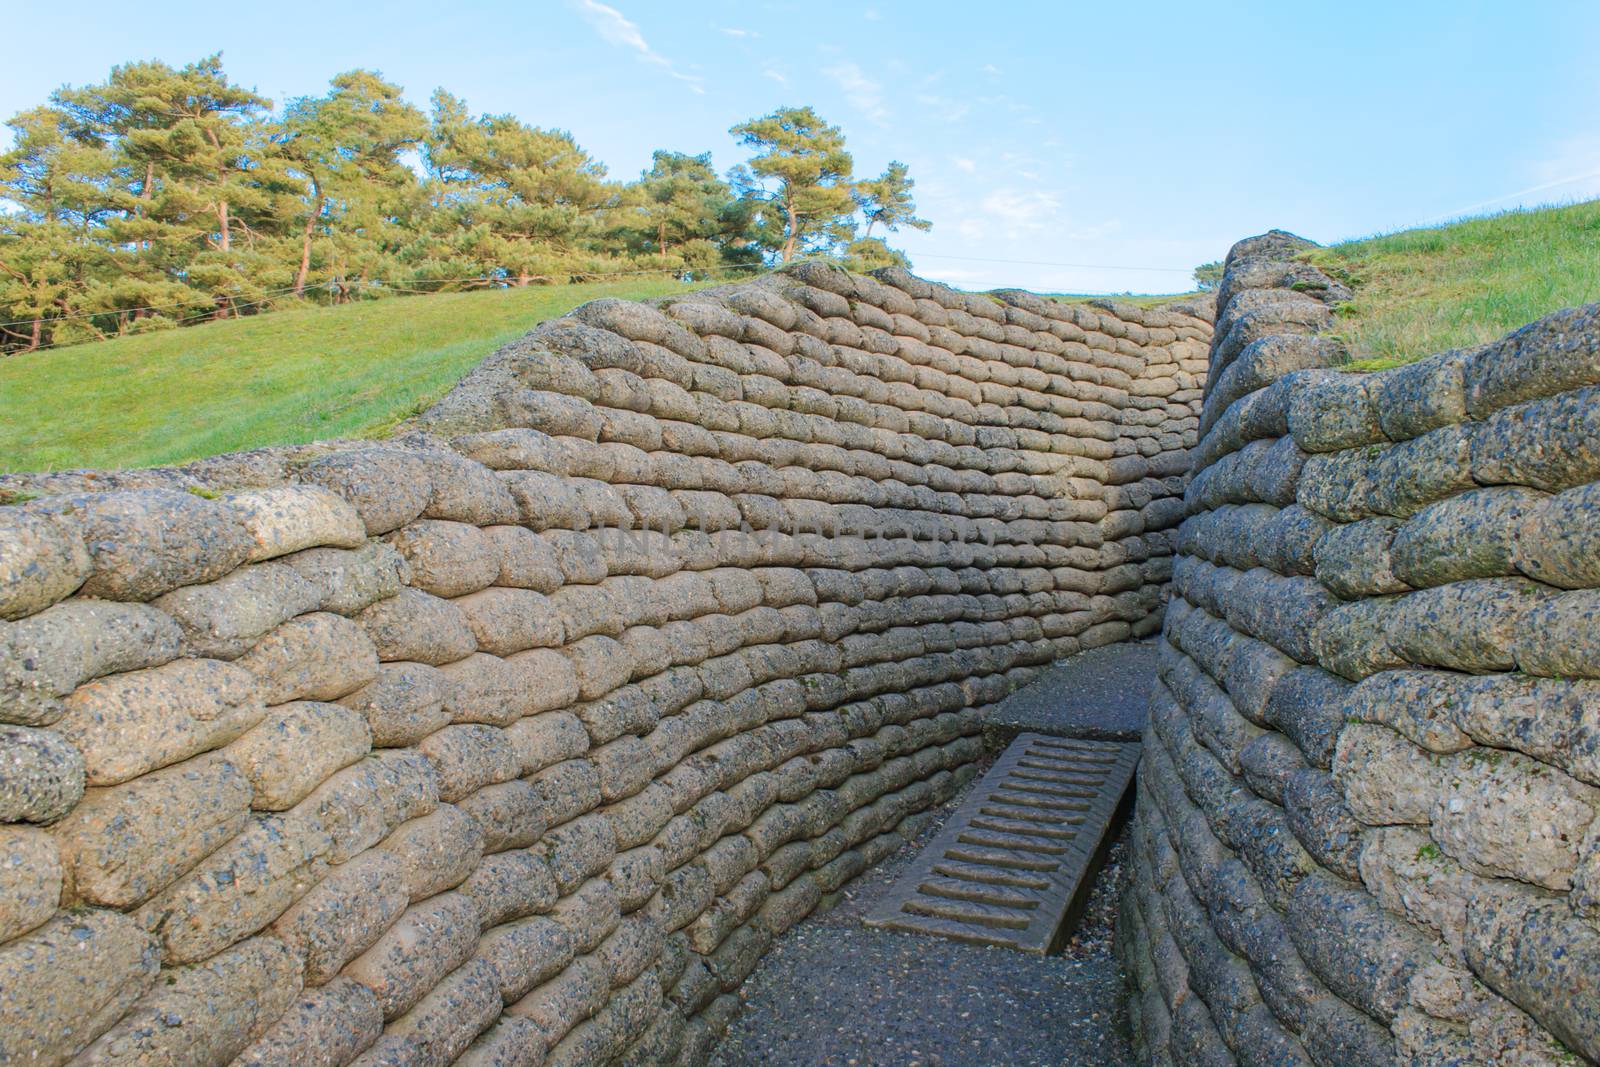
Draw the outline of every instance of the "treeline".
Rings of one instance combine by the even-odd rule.
[[[651,168],[634,181],[616,181],[565,131],[534,127],[510,115],[474,115],[463,100],[438,89],[426,114],[377,73],[360,69],[336,76],[324,95],[292,99],[282,107],[228,80],[217,55],[179,69],[154,61],[118,66],[104,84],[60,89],[48,102],[10,119],[14,145],[0,157],[0,350],[9,353],[264,311],[301,302],[338,303],[404,293],[557,283],[657,270],[708,278],[802,255],[832,254],[858,270],[906,260],[872,232],[930,227],[917,216],[906,166],[893,162],[879,178],[857,180],[843,134],[807,108],[785,108],[731,129],[753,156],[723,177],[713,169],[710,155],[656,150]]]

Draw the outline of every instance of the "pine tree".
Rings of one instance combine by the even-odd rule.
[[[916,207],[912,193],[915,182],[909,178],[907,164],[893,160],[879,178],[857,182],[852,195],[866,221],[863,237],[870,238],[873,227],[880,224],[887,232],[896,232],[903,226],[925,232],[931,229],[932,223],[915,215]]]
[[[304,187],[296,200],[299,214],[298,257],[292,286],[297,297],[304,292],[312,265],[314,241],[322,236],[329,261],[347,265],[353,260],[373,265],[394,236],[384,232],[398,209],[409,205],[409,194],[416,186],[415,176],[401,159],[401,153],[421,142],[428,129],[423,113],[401,98],[402,89],[370,71],[354,70],[334,77],[326,96],[297,98],[287,105],[283,119],[273,127],[272,137],[287,176]],[[335,285],[342,283],[345,271],[336,271]]]
[[[535,280],[553,281],[620,268],[603,247],[607,216],[620,206],[620,189],[605,180],[605,167],[585,153],[568,132],[532,127],[509,115],[472,117],[463,101],[441,90],[435,93],[432,123],[426,141],[426,155],[440,236],[453,259],[474,262],[483,274],[520,286]]]
[[[0,213],[0,320],[25,324],[4,328],[6,345],[30,350],[58,340],[62,317],[74,310],[96,273],[102,269],[108,252],[96,242],[95,232],[116,209],[114,192],[115,159],[98,144],[73,137],[71,116],[58,108],[43,105],[16,116],[8,124],[13,132],[13,148],[0,155],[0,196],[17,206],[14,213]],[[102,332],[88,322],[81,327],[94,337]]]
[[[1192,275],[1197,289],[1204,291],[1216,290],[1220,285],[1223,273],[1223,264],[1218,261],[1212,261],[1195,267]]]
[[[58,91],[53,101],[71,116],[78,138],[96,140],[117,154],[125,193],[132,196],[120,221],[111,224],[113,241],[151,254],[144,265],[170,277],[177,272],[190,284],[211,293],[218,314],[227,314],[238,300],[255,297],[260,279],[252,269],[262,261],[253,223],[270,205],[254,173],[266,144],[257,120],[272,103],[250,90],[232,84],[222,71],[220,55],[209,56],[178,70],[156,60],[114,67],[106,84]],[[186,245],[194,250],[185,260],[180,250]]]
[[[259,311],[307,296],[338,301],[374,293],[570,281],[639,267],[705,277],[719,269],[822,252],[859,269],[907,261],[874,232],[928,227],[917,215],[905,166],[896,161],[878,178],[855,183],[843,134],[807,108],[785,108],[732,129],[755,158],[719,179],[709,156],[659,150],[637,181],[619,184],[565,131],[540,128],[506,115],[473,115],[461,100],[440,89],[427,118],[376,72],[357,69],[334,77],[324,95],[293,98],[278,116],[258,93],[231,82],[216,54],[179,68],[155,60],[117,65],[102,84],[61,88],[46,104],[11,118],[12,146],[0,155],[0,323],[0,353]],[[427,174],[420,178],[408,164],[407,153],[420,145]]]
[[[840,128],[826,124],[811,108],[782,108],[770,114],[738,125],[729,130],[742,144],[760,150],[760,155],[732,172],[733,185],[741,197],[752,204],[756,237],[785,263],[799,253],[830,251],[849,242],[855,235],[855,203],[851,195],[853,163]]]
[[[846,269],[857,272],[864,272],[888,266],[896,266],[909,269],[912,263],[903,252],[889,247],[881,237],[862,237],[851,242],[841,250],[841,260]]]
[[[709,269],[723,264],[758,261],[758,252],[748,239],[749,223],[747,208],[737,200],[729,184],[716,176],[709,153],[694,155],[656,149],[651,168],[626,190],[625,199],[631,235],[628,245],[635,255],[664,266]]]

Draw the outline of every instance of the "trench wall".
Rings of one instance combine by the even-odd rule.
[[[1209,313],[1065,305],[1018,293],[971,297],[894,270],[862,278],[810,263],[760,281],[650,305],[597,301],[501,350],[392,441],[270,448],[168,470],[8,476],[2,488],[36,497],[0,511],[0,1063],[238,1063],[247,1065],[699,1063],[736,1008],[735,991],[772,939],[883,854],[974,772],[985,710],[1052,658],[1158,629],[1188,458],[1198,428]]]
[[[1297,258],[1307,243],[1277,232],[1236,244],[1226,263],[1187,519],[1182,525],[1139,784],[1130,887],[1120,915],[1119,944],[1132,979],[1134,1027],[1144,1062],[1163,1064],[1549,1064],[1600,1060],[1600,557],[1600,304],[1561,311],[1491,344],[1371,375],[1328,371],[1344,354],[1325,332],[1347,291]]]

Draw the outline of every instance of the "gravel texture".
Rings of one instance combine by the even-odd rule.
[[[1117,840],[1093,889],[1082,921],[1059,954],[1042,958],[1006,949],[960,944],[940,938],[864,928],[860,919],[891,886],[899,871],[938,830],[942,817],[881,864],[845,887],[835,907],[815,914],[778,939],[739,994],[745,1005],[712,1057],[713,1067],[1087,1067],[1133,1063],[1124,1000],[1124,976],[1111,950],[1112,928],[1122,880],[1125,834]],[[940,810],[945,818],[965,799],[965,791]]]
[[[1151,680],[1156,674],[1156,641],[1124,642],[1086,651],[1054,664],[1027,685],[1008,696],[988,720],[990,726],[1005,732],[1035,731],[1052,735],[1108,740],[1138,740],[1144,728]]]

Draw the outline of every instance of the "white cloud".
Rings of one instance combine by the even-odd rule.
[[[878,83],[867,77],[854,62],[842,62],[824,69],[823,73],[835,82],[845,94],[847,100],[868,118],[877,123],[883,123],[890,116],[883,99],[882,88]]]
[[[1119,225],[1114,221],[1085,228],[1071,228],[1063,210],[1063,200],[1058,192],[1046,189],[1003,186],[989,191],[975,203],[940,213],[941,229],[947,231],[953,229],[968,243],[984,243],[999,238],[1009,242],[1023,241],[1047,233],[1056,239],[1087,240],[1100,236]],[[964,170],[959,159],[955,164]]]
[[[863,13],[863,18],[868,21],[880,21],[882,17],[880,12],[874,8],[868,8]]]
[[[782,85],[788,85],[788,79],[784,74],[774,69],[768,68],[763,70],[762,75]]]
[[[1550,155],[1528,165],[1524,170],[1536,184],[1500,196],[1409,223],[1408,226],[1427,226],[1466,216],[1512,209],[1516,207],[1576,201],[1600,197],[1600,134],[1586,133],[1570,137],[1558,144]]]
[[[1066,240],[1090,242],[1109,236],[1121,230],[1122,226],[1121,220],[1117,218],[1109,218],[1100,222],[1078,227],[1068,230],[1064,236]]]
[[[720,32],[728,36],[738,38],[756,38],[760,37],[759,32],[735,27],[721,27]]]
[[[971,111],[971,105],[967,102],[955,100],[934,94],[922,93],[915,97],[916,101],[928,109],[930,117],[949,123],[958,122]]]
[[[1010,188],[1001,188],[991,192],[980,201],[980,210],[991,218],[1014,229],[1038,230],[1054,218],[1060,208],[1060,200],[1055,194],[1041,190],[1018,190]]]
[[[1540,184],[1533,189],[1522,191],[1518,196],[1534,192],[1550,192],[1553,198],[1560,200],[1600,196],[1600,133],[1588,133],[1572,136],[1560,143],[1549,157],[1536,163],[1531,169],[1532,175]]]
[[[953,165],[963,172],[971,174],[976,172],[977,166],[976,161],[970,158],[960,157],[956,157],[952,159]]]
[[[675,69],[673,62],[650,46],[637,25],[618,10],[595,0],[577,0],[577,9],[606,43],[633,51],[645,62],[660,68],[671,77],[686,83],[693,92],[703,95],[705,91],[702,77],[683,73]]]

